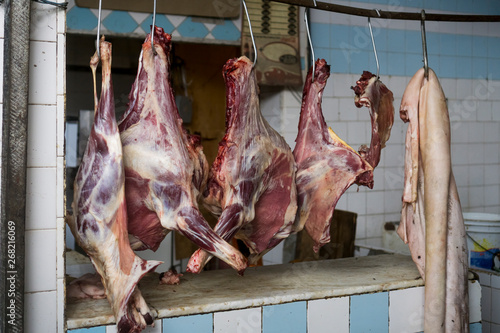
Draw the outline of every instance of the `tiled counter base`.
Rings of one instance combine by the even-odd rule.
[[[423,305],[424,289],[422,280],[410,257],[399,255],[374,256],[248,268],[243,278],[231,270],[210,271],[197,275],[185,274],[179,286],[158,285],[158,274],[151,274],[141,281],[140,289],[149,305],[157,315],[155,326],[142,332],[168,333],[185,332],[210,333],[274,333],[287,332],[291,333],[348,332],[419,332],[423,330]],[[106,300],[81,300],[67,304],[67,327],[69,333],[105,333],[116,332],[113,315]],[[471,333],[481,332],[481,322],[480,305],[481,289],[478,281],[469,281]]]

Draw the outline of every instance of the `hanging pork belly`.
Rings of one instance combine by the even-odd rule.
[[[170,67],[169,54],[171,46],[171,36],[163,31],[161,27],[155,27],[153,37],[148,35],[142,47],[137,76],[129,96],[129,106],[119,124],[119,128],[123,147],[125,174],[126,197],[129,216],[128,228],[133,249],[156,249],[170,230],[177,231],[211,254],[223,260],[237,270],[242,272],[246,267],[246,260],[243,255],[214,232],[203,217],[198,208],[197,199],[207,180],[208,164],[203,153],[199,137],[188,134],[182,126],[182,120],[177,109],[170,81]],[[151,38],[153,38],[154,49],[152,47]]]
[[[90,257],[95,268],[100,275],[108,300],[111,305],[117,324],[119,332],[138,332],[153,322],[153,316],[136,285],[142,277],[161,263],[157,261],[146,261],[135,255],[130,246],[127,231],[127,216],[124,185],[124,177],[121,142],[115,118],[111,72],[111,44],[102,40],[100,44],[100,52],[102,63],[102,87],[99,102],[95,93],[95,109],[94,122],[86,149],[74,183],[73,219],[68,219],[68,223],[77,242]],[[92,58],[91,64],[94,80],[94,93],[96,90],[95,73],[99,58],[96,53]]]
[[[271,127],[260,112],[257,83],[251,60],[243,56],[237,59],[231,59],[225,65],[223,71],[226,84],[226,133],[219,145],[218,155],[211,169],[207,188],[203,198],[205,206],[216,215],[220,215],[214,231],[227,241],[235,237],[242,240],[250,250],[249,263],[254,263],[262,256],[290,234],[297,209],[295,178],[295,164],[291,149],[282,136]],[[207,252],[200,249],[193,254],[188,265],[188,271],[199,272],[211,257]]]
[[[400,109],[400,117],[405,122],[409,122],[406,138],[405,175],[401,220],[398,230],[399,236],[409,245],[412,257],[425,283],[424,327],[426,332],[469,332],[468,282],[468,255],[465,229],[460,202],[451,164],[450,133],[450,126],[446,100],[438,79],[434,72],[429,68],[427,78],[423,67],[413,76],[404,92]]]

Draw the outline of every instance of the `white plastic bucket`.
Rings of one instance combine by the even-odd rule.
[[[476,213],[463,213],[464,221],[467,234],[467,243],[469,251],[469,266],[479,268],[490,270],[500,270],[499,264],[500,260],[500,214]]]

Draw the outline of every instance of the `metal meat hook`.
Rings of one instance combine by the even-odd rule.
[[[100,34],[101,18],[102,4],[102,0],[99,0],[98,15],[97,35],[96,43],[96,47],[97,57],[100,58]]]
[[[304,20],[308,39],[311,52],[312,60],[312,71],[311,82],[314,82],[315,66],[315,57],[314,50],[310,33],[309,25],[308,20],[308,8],[306,7],[304,11]],[[316,1],[317,0],[313,0],[315,8],[317,6]]]
[[[376,62],[377,72],[376,77],[377,75],[377,79],[379,79],[379,63],[378,56],[375,44],[374,39],[372,28],[371,21],[370,17],[368,17],[368,23],[371,39]],[[378,9],[375,9],[375,10],[380,18],[380,13]]]
[[[155,28],[156,10],[156,0],[153,0],[153,16],[151,32],[150,38],[151,40],[151,46],[153,54],[154,55],[156,55],[157,54],[154,46],[154,32]]]
[[[253,47],[255,56],[253,61],[252,70],[255,66],[257,61],[258,54],[256,46],[254,37],[251,23],[248,11],[245,0],[241,0],[245,11],[248,23],[250,33]]]
[[[423,51],[424,71],[424,77],[428,79],[428,70],[429,72],[428,63],[427,46],[426,41],[425,22],[425,12],[423,9],[421,12],[421,26],[422,46]]]

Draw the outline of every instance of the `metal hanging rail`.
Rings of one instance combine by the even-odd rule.
[[[316,1],[316,6],[309,0],[271,0],[271,1],[321,10],[357,16],[385,19],[404,20],[411,20],[422,21],[421,12],[401,12],[359,8]],[[425,21],[438,21],[461,22],[500,22],[500,15],[471,15],[467,14],[463,15],[457,14],[435,14],[426,12],[425,17]]]

